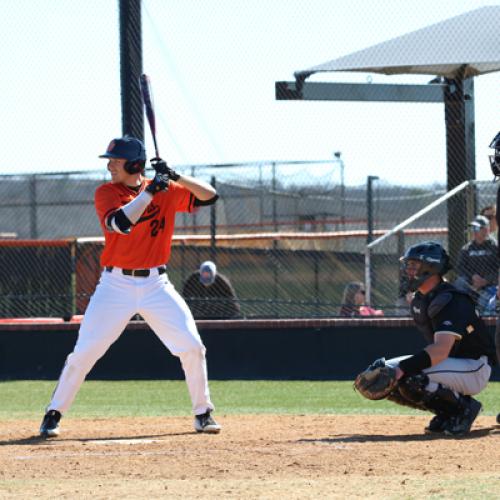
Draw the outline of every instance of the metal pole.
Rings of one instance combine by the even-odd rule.
[[[371,248],[368,246],[373,239],[373,190],[372,186],[374,181],[380,178],[376,176],[368,176],[367,179],[367,245],[365,259],[365,278],[366,300],[367,304],[371,305],[372,292],[374,279],[373,278],[373,271],[371,263]]]
[[[272,162],[272,203],[272,214],[274,227],[274,231],[278,233],[277,214],[277,205],[276,192],[277,188],[276,183],[276,163]],[[273,269],[274,293],[274,299],[277,300],[279,295],[278,291],[279,289],[279,276],[277,252],[277,241],[275,238],[273,241],[273,249],[272,251],[275,262],[275,265]]]
[[[144,140],[144,125],[143,108],[139,85],[139,78],[142,72],[142,37],[141,14],[141,0],[119,0],[119,24],[120,46],[120,70],[121,92],[122,122],[122,135],[128,134]]]
[[[334,155],[339,163],[340,169],[340,177],[341,175],[340,181],[341,185],[340,186],[340,192],[341,214],[341,218],[342,230],[346,229],[345,228],[345,187],[344,168],[345,168],[343,159],[341,157],[341,152],[337,150]]]
[[[367,305],[371,305],[371,292],[372,288],[371,277],[371,249],[368,245],[365,250],[365,288],[366,294],[365,298]]]
[[[37,187],[37,178],[36,174],[30,177],[29,182],[30,208],[30,239],[38,239],[37,216],[37,193],[36,195]]]
[[[76,314],[77,292],[77,274],[76,270],[77,256],[77,240],[76,238],[70,243],[71,275],[70,293],[69,302],[69,307],[65,303],[65,309],[63,313],[63,317],[64,321],[70,321],[72,317]]]
[[[474,181],[464,181],[463,183],[443,195],[419,211],[403,221],[393,228],[372,242],[368,246],[371,248],[375,246],[394,234],[403,229],[439,205],[445,200],[449,199],[469,186],[469,184],[474,183]]]
[[[315,297],[316,311],[317,315],[319,312],[320,287],[319,280],[319,274],[320,270],[319,261],[319,250],[313,250],[314,277],[314,285]]]
[[[374,181],[380,178],[376,176],[368,176],[367,179],[367,244],[371,243],[373,239],[373,190],[372,186]]]
[[[181,243],[180,247],[181,259],[181,283],[184,284],[186,279],[186,244],[184,239]]]
[[[263,172],[263,167],[261,163],[260,162],[258,166],[259,168],[259,203],[260,217],[259,221],[261,225],[261,229],[259,230],[263,230],[262,225],[264,221],[264,193]]]
[[[476,178],[475,159],[474,87],[473,77],[464,78],[465,66],[456,79],[447,79],[444,93],[445,109],[447,161],[447,191],[451,190],[462,183]],[[447,206],[448,216],[448,249],[452,261],[456,261],[461,248],[467,241],[468,211],[475,212],[475,206],[468,209],[467,204],[467,198],[464,194],[449,199]]]
[[[216,206],[214,203],[211,207],[210,214],[210,223],[211,245],[211,260],[216,264]],[[216,180],[215,176],[211,176],[211,185],[216,189]]]
[[[272,197],[273,202],[272,209],[273,217],[274,231],[276,232],[278,231],[277,216],[277,209],[276,188],[277,190],[276,183],[276,163],[272,161],[272,181],[273,199]]]
[[[194,211],[192,215],[192,223],[193,233],[196,234],[198,233],[197,226],[197,218],[196,211]],[[191,170],[191,176],[194,177],[195,177],[196,173],[196,166],[194,165],[192,165]]]

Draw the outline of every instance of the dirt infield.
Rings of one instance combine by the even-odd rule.
[[[34,436],[39,422],[23,420],[2,421],[0,437],[0,498],[246,498],[381,498],[424,498],[496,498],[500,489],[500,427],[495,424],[494,417],[479,417],[470,436],[460,439],[425,436],[422,431],[428,418],[424,416],[348,416],[326,415],[317,416],[235,415],[217,417],[224,429],[220,435],[202,435],[193,433],[189,417],[97,419],[93,420],[64,419],[61,437],[44,441]]]

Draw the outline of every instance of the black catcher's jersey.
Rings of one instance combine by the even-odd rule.
[[[497,360],[492,336],[488,333],[486,325],[477,313],[473,299],[466,293],[460,291],[448,283],[442,282],[426,296],[417,291],[411,305],[411,312],[417,327],[423,334],[427,342],[434,343],[434,332],[449,332],[456,335],[457,339],[449,355],[450,357],[476,359],[484,355],[488,357],[490,364],[494,364]]]

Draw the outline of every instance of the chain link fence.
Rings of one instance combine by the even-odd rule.
[[[368,244],[365,253],[365,281],[367,285],[369,298],[375,304],[385,303],[395,305],[394,314],[408,315],[409,311],[409,302],[411,298],[405,273],[397,257],[403,255],[406,248],[424,240],[433,240],[448,248],[448,239],[451,232],[461,231],[462,224],[454,219],[453,213],[449,213],[450,200],[457,201],[467,207],[468,219],[472,223],[480,212],[484,212],[489,216],[481,220],[486,226],[477,232],[471,224],[463,237],[467,241],[457,255],[451,255],[453,268],[447,275],[446,279],[472,295],[478,304],[478,311],[484,315],[494,314],[497,308],[496,293],[499,265],[496,222],[494,216],[496,212],[496,197],[497,187],[493,182],[468,181],[448,192],[444,191],[426,206],[422,206],[412,214],[407,214],[398,224],[383,235]],[[487,280],[481,288],[476,288],[472,274],[476,274]],[[382,258],[388,265],[383,269],[376,264],[378,258]]]
[[[143,65],[145,71],[154,71],[158,128],[162,149],[176,162],[197,162],[196,158],[317,157],[340,146],[349,157],[352,182],[345,184],[341,157],[315,162],[259,162],[217,165],[175,165],[179,171],[215,183],[221,200],[213,207],[177,216],[174,246],[167,274],[178,290],[205,259],[213,260],[234,286],[243,318],[331,317],[339,314],[347,284],[354,283],[369,287],[371,306],[387,315],[408,314],[398,259],[406,246],[430,237],[453,249],[452,258],[457,261],[456,242],[473,238],[464,231],[464,206],[470,221],[485,206],[495,204],[496,185],[480,181],[453,198],[453,204],[443,203],[372,249],[368,269],[364,261],[367,244],[430,204],[466,178],[476,176],[473,150],[462,173],[449,167],[448,158],[461,168],[465,153],[445,139],[445,123],[462,123],[466,137],[473,137],[478,126],[478,145],[485,146],[496,131],[487,129],[496,104],[487,87],[496,81],[483,76],[457,95],[478,110],[476,123],[464,122],[460,110],[443,115],[441,107],[425,103],[396,106],[370,102],[275,105],[275,99],[266,100],[279,75],[288,75],[300,65],[339,57],[476,7],[472,0],[454,8],[434,2],[425,20],[405,8],[380,4],[359,10],[327,4],[313,9],[303,2],[282,3],[276,23],[255,5],[233,9],[230,2],[215,8],[195,1],[180,8],[151,0],[134,4],[142,12],[144,45],[140,45],[139,29],[127,31],[134,56],[120,55],[119,2],[58,2],[48,17],[45,2],[5,2],[5,74],[16,74],[16,80],[4,78],[5,113],[0,125],[6,148],[2,157],[2,172],[64,170],[68,167],[82,169],[93,163],[105,140],[115,136],[126,107],[119,104],[138,79],[121,75],[124,58],[135,72]],[[93,205],[95,187],[108,179],[107,170],[0,175],[0,317],[69,316],[83,313],[100,275],[101,232]],[[290,50],[290,27],[297,18],[305,31],[293,34],[300,44]],[[416,179],[428,179],[433,185],[409,186]],[[354,33],[350,16],[355,10],[359,34]],[[367,183],[359,185],[368,169],[382,177],[367,176]],[[437,75],[420,75],[417,82],[428,82]],[[323,19],[329,19],[326,31],[316,29]],[[450,81],[446,91],[457,90],[456,82]],[[230,11],[241,24],[228,22]],[[393,184],[382,179],[389,174]]]
[[[216,184],[220,198],[215,206],[202,208],[195,214],[178,214],[171,261],[167,264],[169,278],[180,292],[188,277],[206,260],[214,260],[220,273],[228,277],[235,290],[243,318],[260,318],[329,317],[339,315],[346,285],[353,282],[366,283],[365,254],[367,244],[444,195],[447,191],[443,186],[405,187],[376,183],[369,194],[366,186],[343,186],[339,161],[333,160],[314,162],[265,162],[225,165],[179,166],[178,171],[208,180]],[[54,316],[65,317],[83,313],[101,273],[99,261],[103,241],[93,204],[93,192],[107,177],[107,171],[80,173],[0,176],[0,259],[3,278],[0,284],[0,317]],[[433,239],[447,245],[449,216],[446,203],[442,203],[372,249],[369,276],[372,307],[382,310],[386,316],[408,313],[405,302],[401,302],[405,289],[400,273],[399,257],[407,246],[425,239]],[[495,204],[496,186],[493,182],[476,182],[459,194],[470,209],[472,219],[480,208]]]

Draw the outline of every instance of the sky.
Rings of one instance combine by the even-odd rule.
[[[293,73],[485,5],[496,5],[500,2],[473,0],[309,0],[143,0],[143,69],[151,78],[157,118],[159,150],[171,165],[226,163],[271,160],[330,160],[338,150],[342,154],[346,184],[364,184],[368,175],[377,175],[382,182],[410,185],[444,182],[446,175],[444,105],[434,104],[280,101],[275,100],[275,81],[293,81]],[[0,133],[3,145],[1,173],[56,172],[105,168],[104,160],[97,159],[112,138],[121,136],[118,12],[118,0],[0,0],[0,14],[3,20],[0,91],[3,100]],[[500,72],[475,78],[476,173],[479,180],[492,179],[488,163],[488,144],[500,128]],[[331,74],[315,75],[312,80],[388,83],[427,83],[433,75],[388,77],[375,74]],[[152,157],[152,142],[146,128],[146,146]]]

